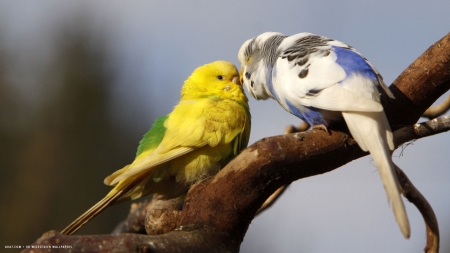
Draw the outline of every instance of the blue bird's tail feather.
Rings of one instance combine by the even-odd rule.
[[[344,118],[351,134],[362,150],[370,152],[378,170],[385,188],[389,202],[392,201],[392,205],[395,217],[405,238],[409,238],[410,234],[410,227],[406,212],[400,193],[398,181],[395,171],[394,165],[391,158],[391,152],[394,148],[392,133],[383,110],[380,112],[342,112]]]

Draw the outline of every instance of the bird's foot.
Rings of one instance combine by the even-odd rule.
[[[330,134],[332,133],[328,130],[328,128],[323,124],[318,124],[320,125],[316,125],[312,126],[312,129],[317,130],[321,130],[326,132]]]

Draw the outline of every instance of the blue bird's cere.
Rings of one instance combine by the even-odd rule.
[[[381,176],[389,201],[391,201],[396,219],[405,238],[409,238],[410,228],[404,205],[400,195],[399,186],[390,153],[394,150],[393,136],[387,119],[380,101],[380,92],[382,88],[387,96],[395,98],[383,81],[382,77],[371,63],[352,47],[342,42],[309,33],[301,33],[289,36],[274,32],[267,32],[248,40],[240,47],[238,58],[241,64],[241,79],[251,96],[258,100],[271,98],[276,100],[287,111],[305,121],[314,127],[327,128],[331,122],[344,119],[353,137],[362,150],[370,152]]]

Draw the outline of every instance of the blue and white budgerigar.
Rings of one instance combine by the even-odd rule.
[[[396,219],[405,238],[409,238],[410,228],[404,205],[400,195],[399,186],[391,156],[391,152],[394,148],[392,132],[380,101],[380,87],[391,98],[395,98],[383,81],[381,76],[371,63],[352,47],[342,42],[309,33],[301,33],[290,36],[286,36],[280,33],[268,32],[246,41],[241,47],[238,54],[238,58],[241,63],[241,77],[243,82],[251,95],[258,100],[272,98],[276,100],[284,109],[315,127],[328,127],[330,123],[344,119],[351,134],[362,150],[370,152],[382,179],[389,201],[392,200],[393,209]]]

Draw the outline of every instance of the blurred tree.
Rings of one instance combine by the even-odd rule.
[[[9,80],[7,74],[10,70],[10,65],[6,64],[10,61],[10,56],[3,46],[4,44],[0,34],[0,182],[1,210],[0,221],[1,225],[0,234],[0,241],[5,240],[2,245],[6,243],[8,238],[10,238],[8,230],[9,227],[8,222],[12,219],[6,215],[12,207],[8,204],[12,201],[14,194],[10,187],[10,179],[15,174],[16,162],[19,155],[19,149],[23,144],[25,139],[24,135],[19,126],[19,105],[17,101],[18,93]]]
[[[107,43],[98,36],[88,32],[88,22],[84,21],[82,26],[63,27],[58,36],[53,60],[39,85],[45,95],[36,106],[37,112],[27,123],[25,133],[16,134],[12,130],[18,127],[11,118],[25,117],[14,112],[15,101],[26,100],[13,97],[11,86],[3,85],[5,79],[2,71],[6,64],[0,64],[0,130],[1,180],[0,191],[4,192],[1,220],[2,227],[0,236],[8,245],[15,244],[31,243],[44,232],[53,229],[60,230],[102,197],[110,190],[102,184],[104,177],[132,161],[137,143],[128,139],[140,134],[131,134],[113,126],[108,106],[109,100],[109,90],[112,84],[113,69],[107,59]],[[120,206],[121,212],[116,208],[95,219],[82,233],[109,233],[114,225],[125,216],[129,208],[129,204]]]

